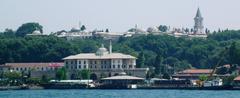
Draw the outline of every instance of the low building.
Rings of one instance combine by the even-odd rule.
[[[213,70],[211,69],[186,69],[188,70],[181,71],[176,74],[175,74],[171,77],[180,79],[195,80],[199,80],[199,77],[203,75],[206,76],[210,76],[210,74],[211,74]],[[229,76],[228,74],[224,75],[221,75],[213,74],[213,77],[217,77],[221,78]]]
[[[118,89],[133,88],[137,88],[137,84],[140,84],[144,82],[144,78],[137,77],[125,75],[123,73],[122,75],[109,77],[101,79],[101,84],[100,88],[105,88],[109,89],[110,88]]]
[[[157,79],[153,80],[153,81],[152,85],[158,87],[187,87],[192,86],[192,81],[183,79]]]
[[[37,77],[39,78],[43,76],[43,75],[47,75],[49,77],[55,77],[55,71],[59,68],[63,67],[64,65],[64,63],[61,63],[57,62],[55,63],[5,63],[5,64],[0,66],[0,69],[4,72],[11,72],[15,71],[13,72],[29,73],[31,74],[31,77]]]
[[[102,77],[117,75],[122,72],[125,72],[130,75],[142,77],[146,77],[145,76],[148,70],[148,68],[136,68],[136,60],[137,58],[133,56],[121,53],[112,53],[112,49],[111,48],[112,46],[110,41],[109,52],[102,44],[102,47],[97,50],[96,53],[82,53],[75,55],[73,55],[63,58],[67,70],[69,70],[69,76],[74,76],[77,72],[81,70],[86,69],[90,70],[92,74],[93,74],[99,78]]]
[[[238,76],[234,79],[234,83],[236,87],[237,86],[240,87],[240,76]]]

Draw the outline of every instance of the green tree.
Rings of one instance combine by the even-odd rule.
[[[56,73],[56,79],[59,80],[66,80],[67,78],[67,71],[65,67],[61,67],[63,68],[58,69]]]
[[[82,31],[86,30],[86,29],[85,25],[81,25],[83,26],[79,29]]]
[[[156,57],[155,62],[155,66],[154,64],[155,68],[155,73],[157,74],[161,74],[162,63],[163,61],[163,56],[162,58],[160,54],[159,53]]]
[[[17,36],[21,36],[22,37],[26,35],[27,34],[31,34],[33,32],[37,30],[41,32],[42,33],[43,33],[43,29],[41,28],[43,28],[39,23],[31,22],[30,23],[26,23],[22,25],[17,29],[16,34]]]
[[[204,81],[206,81],[208,78],[208,76],[204,75],[200,75],[199,78],[199,80]]]
[[[136,64],[137,68],[143,68],[145,65],[145,57],[143,52],[140,52],[140,53],[137,60],[137,66]]]
[[[84,69],[82,70],[81,71],[81,75],[82,79],[90,79],[90,70]]]
[[[159,31],[164,32],[166,32],[168,28],[166,25],[161,25],[158,27]]]

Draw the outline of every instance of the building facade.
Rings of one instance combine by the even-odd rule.
[[[5,64],[0,66],[0,71],[3,72],[18,72],[27,74],[31,74],[30,77],[40,78],[44,75],[49,76],[47,77],[53,78],[55,77],[55,73],[57,69],[63,67],[64,65],[64,63],[56,62],[52,63],[5,63]]]
[[[129,75],[137,76],[141,77],[145,77],[146,74],[148,70],[148,68],[136,68],[136,60],[137,58],[133,56],[120,53],[112,53],[111,44],[111,42],[110,41],[109,52],[102,44],[102,47],[97,50],[96,53],[83,53],[75,55],[69,56],[63,59],[66,67],[69,71],[69,74],[73,74],[68,76],[71,76],[81,70],[86,69],[90,70],[92,74],[95,74],[98,78],[102,78],[103,76],[107,77],[117,75],[122,72],[126,72]]]

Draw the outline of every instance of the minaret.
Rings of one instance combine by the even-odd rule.
[[[110,38],[109,43],[109,54],[113,53],[112,52],[112,40]]]
[[[203,17],[202,17],[199,7],[196,14],[196,15],[194,19],[195,23],[194,28],[194,33],[199,34],[205,34],[204,31],[203,21]]]

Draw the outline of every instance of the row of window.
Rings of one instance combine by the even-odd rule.
[[[22,71],[25,71],[33,69],[40,71],[54,70],[58,69],[57,68],[51,67],[40,67],[42,68],[38,67],[34,68],[26,67],[23,68],[23,67],[18,68],[18,67],[14,68],[9,68],[8,70]]]
[[[114,68],[112,69],[119,68],[127,68],[127,66],[125,65],[121,65],[123,66],[119,65],[108,66],[106,65],[101,65],[101,69]],[[66,66],[67,69],[83,69],[81,68],[85,69],[88,67],[86,65],[82,66],[80,65],[78,66]],[[97,65],[90,65],[89,67],[92,69],[93,68],[97,69],[98,68]],[[129,68],[134,68],[134,66],[130,65],[129,64]]]
[[[87,61],[67,61],[66,64],[77,64],[77,62],[80,64],[87,64]],[[97,61],[89,61],[90,64],[97,64]],[[107,64],[107,61],[105,60],[100,62],[102,64]]]

